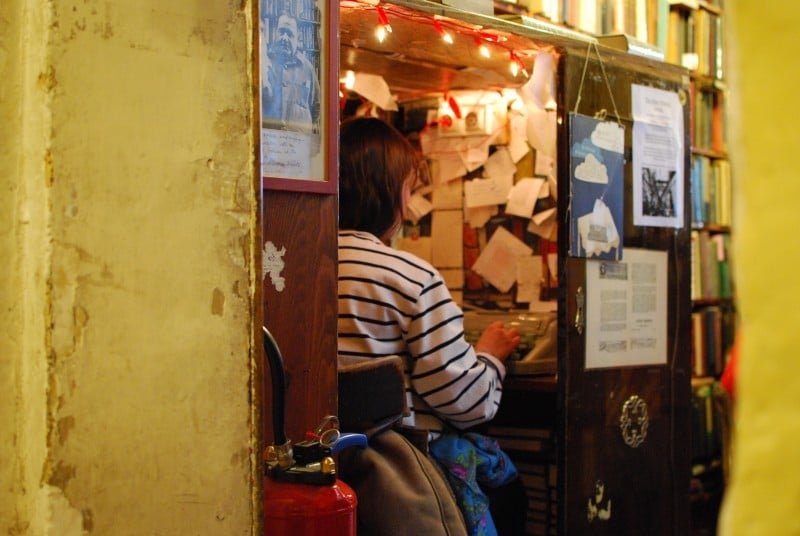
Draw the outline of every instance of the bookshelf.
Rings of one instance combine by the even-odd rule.
[[[731,261],[730,238],[733,227],[732,204],[732,171],[727,152],[726,123],[726,109],[727,87],[724,81],[723,11],[720,2],[671,1],[669,16],[670,39],[666,52],[666,60],[689,69],[689,83],[691,160],[690,184],[692,235],[691,233],[692,267],[691,295],[693,306],[693,326],[701,326],[698,330],[711,333],[704,338],[695,332],[693,350],[695,367],[693,376],[718,378],[725,356],[732,342],[735,329],[735,290],[731,275]],[[713,317],[711,328],[695,321],[698,316]],[[703,363],[702,356],[711,356]]]
[[[732,213],[732,172],[727,150],[726,125],[726,105],[727,95],[723,22],[724,12],[720,1],[701,1],[671,0],[668,19],[669,37],[665,55],[667,61],[681,65],[689,70],[691,162],[690,183],[691,212],[692,384],[692,428],[691,432],[692,484],[691,501],[693,534],[712,534],[716,532],[717,518],[725,484],[727,450],[730,436],[730,404],[718,381],[723,371],[736,329],[735,285],[732,279],[730,239],[734,224]]]
[[[615,34],[623,34],[663,50],[667,46],[668,36],[668,17],[670,6],[669,0],[598,0],[577,2],[573,0],[513,0],[507,1],[495,0],[495,14],[514,13],[534,17],[588,34],[597,36]]]
[[[666,62],[684,67],[687,71],[686,93],[689,101],[690,176],[691,310],[691,457],[692,461],[691,504],[692,534],[714,534],[725,480],[726,443],[730,436],[730,406],[719,382],[735,334],[737,318],[730,243],[734,224],[732,212],[732,171],[728,155],[726,131],[726,105],[728,89],[726,83],[723,0],[599,0],[592,2],[542,1],[530,0],[525,3],[528,9],[526,14],[598,37],[602,45],[613,46],[609,34],[622,34],[627,41],[637,41],[660,49]],[[621,48],[632,52],[630,45]]]
[[[511,12],[541,19],[596,36],[601,44],[633,52],[630,43],[618,47],[610,38],[621,38],[659,49],[665,61],[687,69],[686,95],[689,101],[689,136],[691,147],[690,187],[691,251],[692,355],[693,396],[706,399],[713,394],[720,396],[714,381],[719,379],[736,330],[735,286],[732,279],[731,236],[733,227],[732,202],[732,171],[728,155],[726,128],[726,105],[728,89],[725,80],[724,10],[721,0],[598,0],[586,2],[518,0],[507,2],[495,1],[495,10],[498,16]],[[695,456],[698,461],[715,464],[720,456],[719,449],[711,449],[715,456]],[[696,412],[706,405],[694,406]]]
[[[724,45],[722,23],[722,9],[719,1],[671,0],[668,18],[668,37],[666,52],[667,61],[684,66],[697,75],[709,77],[719,80],[724,79]]]

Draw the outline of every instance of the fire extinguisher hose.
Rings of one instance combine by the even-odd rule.
[[[270,365],[271,373],[272,395],[272,414],[274,441],[276,445],[283,445],[287,443],[285,427],[285,407],[286,387],[285,370],[282,355],[274,338],[267,328],[262,326],[264,334],[264,347],[266,355]]]

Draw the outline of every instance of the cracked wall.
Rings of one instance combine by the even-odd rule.
[[[18,83],[1,82],[0,116],[13,136],[3,136],[2,147],[14,157],[0,163],[4,194],[0,219],[0,251],[11,259],[0,297],[5,322],[14,336],[0,345],[1,432],[13,440],[0,446],[0,457],[14,461],[0,470],[0,534],[250,534],[255,523],[251,364],[254,300],[253,248],[258,204],[254,191],[250,74],[250,4],[233,1],[199,5],[192,1],[81,1],[29,2],[13,0],[0,7],[0,65],[19,75]]]

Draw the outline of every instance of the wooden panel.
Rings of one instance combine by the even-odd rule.
[[[689,533],[688,498],[690,470],[689,443],[690,366],[689,236],[688,225],[689,187],[684,188],[685,225],[682,229],[633,227],[631,140],[631,84],[640,84],[676,91],[681,85],[680,72],[641,62],[624,60],[604,52],[605,68],[613,94],[612,101],[599,63],[590,60],[581,95],[579,112],[590,116],[604,108],[613,120],[615,105],[626,131],[625,198],[624,247],[636,247],[668,252],[668,365],[585,370],[585,341],[573,326],[577,309],[575,297],[578,287],[585,284],[585,259],[567,258],[568,233],[560,232],[559,255],[562,260],[562,285],[559,308],[565,315],[560,326],[562,337],[559,362],[561,414],[560,432],[563,448],[559,453],[560,468],[559,535],[583,534],[616,535],[620,534],[681,535]],[[619,424],[623,404],[633,394],[645,400],[650,421],[646,440],[637,448],[626,446]],[[566,58],[563,67],[564,107],[571,112],[577,100],[585,58],[578,55]],[[589,519],[588,504],[593,499],[596,480],[606,484],[601,508],[611,499],[611,516],[607,519]],[[565,115],[559,135],[560,162],[569,162],[568,131],[570,119]],[[569,199],[569,166],[562,165],[559,181],[559,199]],[[559,215],[562,229],[569,229],[567,207],[562,205]],[[688,109],[684,108],[684,125],[688,127]],[[688,182],[688,151],[684,177]]]
[[[336,413],[337,292],[336,287],[337,263],[337,196],[267,190],[264,194],[263,219],[263,243],[271,242],[279,251],[286,248],[282,259],[285,265],[280,275],[285,279],[285,288],[279,292],[268,273],[264,280],[264,323],[273,335],[283,355],[287,378],[286,434],[294,442],[302,440],[304,433],[318,424],[323,416]],[[273,442],[271,408],[263,412],[264,439],[267,445]],[[264,392],[265,407],[269,408],[272,394],[268,363],[265,367]]]

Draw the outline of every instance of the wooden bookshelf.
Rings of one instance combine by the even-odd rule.
[[[724,12],[718,2],[681,2],[671,2],[669,25],[670,39],[666,56],[668,61],[682,65],[690,70],[689,81],[691,157],[690,195],[691,199],[692,281],[692,393],[691,402],[692,424],[691,442],[692,458],[692,535],[715,534],[718,515],[725,484],[725,473],[722,469],[728,443],[730,408],[719,382],[735,334],[737,317],[730,245],[730,238],[735,225],[732,212],[733,173],[728,158],[726,113],[725,52],[722,27]]]

